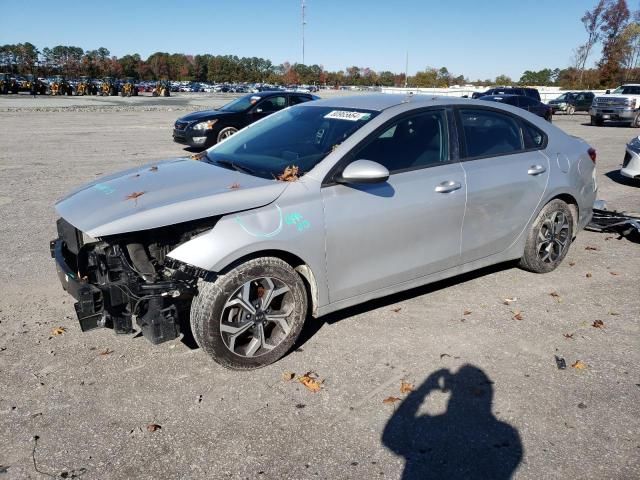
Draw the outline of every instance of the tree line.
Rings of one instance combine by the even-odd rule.
[[[570,66],[563,69],[526,70],[518,80],[500,74],[497,78],[471,81],[465,75],[452,73],[445,67],[437,68],[428,67],[407,78],[404,73],[388,71],[376,71],[368,67],[351,66],[339,71],[326,71],[322,65],[308,65],[286,62],[276,65],[268,59],[256,57],[240,57],[233,55],[191,55],[180,53],[155,52],[145,59],[137,53],[116,57],[105,47],[85,51],[81,47],[61,45],[39,49],[32,43],[9,44],[0,46],[0,70],[14,74],[35,74],[39,76],[64,75],[71,78],[85,75],[91,77],[131,77],[141,80],[181,80],[201,82],[256,82],[276,84],[295,84],[379,86],[444,87],[459,85],[521,85],[559,86],[565,88],[591,88],[610,87],[626,81],[640,80],[640,11],[631,12],[626,0],[598,0],[593,9],[586,11],[581,20],[586,32],[586,40],[574,50]],[[588,62],[600,45],[601,53],[593,68],[587,68]]]

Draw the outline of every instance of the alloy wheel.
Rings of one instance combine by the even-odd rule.
[[[293,297],[290,287],[279,279],[270,277],[263,277],[246,282],[230,296],[224,306],[220,320],[220,330],[224,344],[232,353],[244,357],[257,357],[265,354],[277,347],[289,334],[292,329],[288,319],[293,311]]]
[[[568,218],[563,212],[555,211],[545,218],[538,233],[537,240],[536,249],[538,257],[543,263],[553,263],[561,258],[569,243],[569,237],[570,227]]]

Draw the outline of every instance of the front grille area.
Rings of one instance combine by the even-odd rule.
[[[184,130],[187,128],[188,124],[188,122],[183,122],[177,121],[174,126],[176,130]]]
[[[613,98],[601,97],[597,97],[596,100],[596,104],[599,106],[624,106],[627,104],[625,98]]]
[[[622,166],[624,168],[626,168],[629,163],[631,159],[631,156],[629,152],[625,152],[625,154]]]

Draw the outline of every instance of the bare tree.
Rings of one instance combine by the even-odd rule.
[[[580,72],[579,84],[582,84],[585,67],[594,46],[600,41],[602,33],[602,28],[605,21],[605,12],[608,8],[611,0],[599,0],[592,10],[587,10],[581,20],[588,35],[587,41],[576,50],[576,66]]]

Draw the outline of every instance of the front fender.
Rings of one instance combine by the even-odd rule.
[[[174,259],[213,272],[220,272],[236,261],[247,256],[254,256],[263,252],[278,251],[293,255],[299,258],[307,265],[316,281],[317,294],[318,306],[323,306],[328,303],[325,267],[325,245],[322,206],[319,194],[312,195],[309,186],[297,181],[276,202],[260,208],[226,215],[219,220],[213,229],[194,238],[180,245],[167,255]]]

